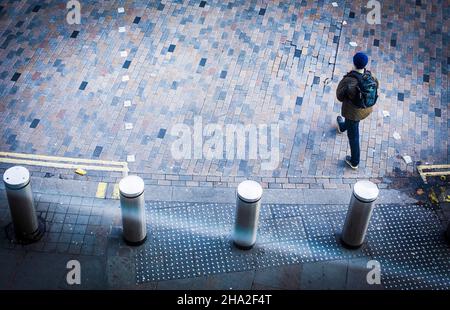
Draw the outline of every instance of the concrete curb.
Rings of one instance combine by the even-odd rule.
[[[173,186],[147,185],[145,189],[145,199],[149,201],[165,201],[188,202],[211,203],[235,203],[235,189],[218,187],[191,187]],[[348,204],[350,200],[352,192],[350,189],[346,190],[340,189],[265,189],[263,195],[263,203],[280,204]],[[95,198],[98,182],[86,181],[67,180],[50,178],[31,178],[33,192],[44,194],[86,197]],[[390,189],[380,189],[380,196],[376,202],[377,204],[398,203],[417,203],[415,199],[398,190]],[[0,181],[0,190],[4,191],[4,184]],[[112,189],[115,184],[108,184],[108,188]],[[107,198],[111,198],[110,194]]]

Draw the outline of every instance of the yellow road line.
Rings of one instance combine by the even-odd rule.
[[[419,169],[450,169],[450,164],[441,164],[437,165],[420,165],[416,167]]]
[[[76,169],[96,171],[121,172],[123,176],[127,176],[129,171],[127,162],[109,161],[88,159],[64,157],[42,155],[18,153],[0,152],[0,163],[18,164],[56,168],[67,169]]]
[[[123,176],[127,176],[129,171],[127,162],[108,161],[63,157],[41,155],[17,153],[0,152],[0,163],[5,163],[49,167],[54,168],[71,169],[76,170],[76,169],[96,171],[122,172]],[[99,182],[97,187],[96,198],[106,198],[108,183],[104,182]],[[119,188],[118,184],[114,184],[112,199],[119,199]]]
[[[112,199],[119,199],[120,197],[119,186],[118,184],[114,184],[113,194],[112,195]]]
[[[103,182],[99,182],[98,185],[96,194],[96,198],[100,198],[104,199],[106,196],[107,183]]]
[[[116,165],[121,166],[125,166],[128,164],[125,162],[110,161],[98,160],[88,159],[76,158],[64,157],[52,156],[42,155],[30,154],[18,153],[0,152],[0,157],[13,158],[20,158],[37,160],[50,161],[70,162],[75,163],[87,163],[105,165],[110,165],[114,166]]]
[[[421,177],[425,184],[427,184],[427,177],[436,176],[445,176],[450,175],[450,165],[448,164],[442,164],[440,165],[421,165],[417,166],[417,169]],[[435,171],[437,170],[445,170],[443,171]]]
[[[10,163],[14,164],[33,165],[48,167],[68,169],[77,169],[79,168],[87,170],[103,171],[118,172],[128,172],[128,167],[100,166],[88,165],[76,164],[62,163],[48,162],[31,160],[27,160],[8,158],[0,158],[0,163]]]

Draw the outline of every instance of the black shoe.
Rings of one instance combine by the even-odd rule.
[[[343,132],[340,128],[340,124],[345,122],[342,116],[337,116],[336,120],[337,124],[337,130],[338,134],[342,134]]]
[[[357,170],[358,169],[358,165],[354,166],[351,162],[351,156],[346,156],[345,161],[349,167],[350,166],[353,170]]]

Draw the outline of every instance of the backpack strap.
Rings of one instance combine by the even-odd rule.
[[[357,81],[357,85],[356,87],[359,93],[360,100],[363,100],[363,97],[364,95],[362,91],[363,87],[363,75],[355,71],[351,71],[347,73],[345,77],[351,77],[356,79]],[[364,104],[357,104],[353,103],[360,108],[364,108]],[[366,73],[366,69],[365,72],[363,73]]]
[[[355,78],[358,82],[358,85],[360,89],[361,87],[363,76],[363,74],[361,74],[355,71],[351,71],[347,73],[346,77],[351,77]],[[370,71],[369,71],[365,71],[364,74],[367,72],[370,74]]]

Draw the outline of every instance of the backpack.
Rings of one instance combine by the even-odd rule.
[[[371,107],[375,105],[377,101],[378,97],[377,86],[378,86],[370,71],[365,70],[363,74],[353,71],[349,72],[345,77],[352,77],[357,79],[358,83],[357,88],[359,92],[359,97],[353,101],[353,104],[359,108],[363,108],[363,109]]]

